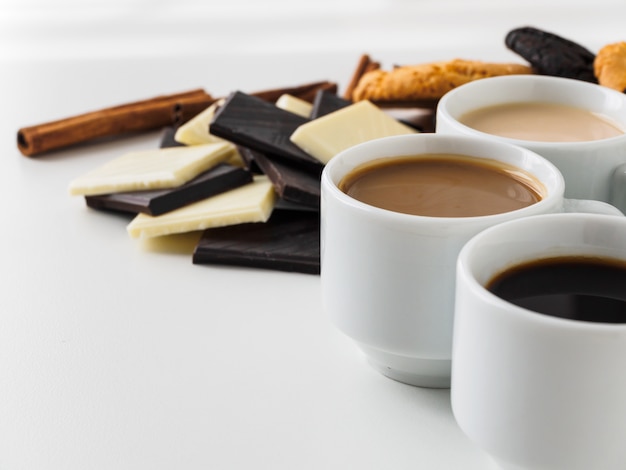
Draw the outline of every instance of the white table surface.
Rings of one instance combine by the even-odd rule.
[[[86,209],[82,198],[68,196],[67,187],[71,179],[130,149],[151,148],[158,144],[159,132],[56,152],[39,158],[23,158],[15,146],[15,133],[20,127],[143,98],[201,87],[218,96],[236,89],[252,91],[328,79],[345,86],[361,53],[367,52],[388,67],[395,63],[415,63],[459,57],[486,60],[521,60],[503,46],[504,34],[514,27],[532,25],[558,33],[596,50],[604,44],[626,39],[624,0],[587,2],[501,1],[472,2],[423,0],[286,2],[124,2],[81,2],[7,1],[0,4],[0,147],[1,228],[0,241],[0,470],[166,469],[378,469],[479,470],[492,468],[490,462],[460,431],[450,410],[449,391],[416,388],[389,380],[371,369],[354,345],[331,325],[321,307],[319,276],[231,267],[193,266],[190,255],[130,239],[124,228],[130,218]]]

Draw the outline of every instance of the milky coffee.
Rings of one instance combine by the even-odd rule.
[[[531,175],[516,167],[492,160],[453,154],[433,154],[395,157],[375,160],[356,168],[342,179],[338,187],[348,195],[367,204],[392,211],[416,215],[438,217],[468,217],[489,215],[516,210],[538,202],[544,190],[542,184]]]
[[[469,112],[460,117],[459,121],[467,126],[482,132],[509,138],[531,141],[552,142],[574,142],[600,140],[621,135],[625,132],[619,124],[605,117],[583,109],[571,106],[551,103],[535,102],[518,102],[485,107]]]

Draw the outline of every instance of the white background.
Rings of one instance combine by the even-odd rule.
[[[153,133],[65,150],[37,158],[22,157],[14,146],[17,128],[112,105],[201,86],[218,97],[236,89],[252,91],[325,79],[346,85],[361,53],[368,53],[387,67],[397,63],[417,63],[458,57],[490,61],[521,61],[503,45],[507,31],[526,24],[555,32],[595,50],[605,44],[626,39],[624,0],[586,2],[572,1],[321,0],[317,1],[94,1],[0,0],[0,182],[2,219],[0,250],[0,470],[167,469],[380,469],[476,470],[492,468],[488,461],[459,430],[450,411],[449,391],[414,388],[389,380],[371,369],[350,341],[332,327],[321,308],[318,276],[239,268],[192,265],[184,240],[182,250],[134,241],[125,232],[128,217],[89,211],[81,199],[68,196],[67,185],[75,177],[126,150],[157,146],[159,134]]]

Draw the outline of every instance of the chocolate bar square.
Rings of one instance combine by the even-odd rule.
[[[103,195],[85,196],[87,206],[100,210],[109,210],[133,213],[144,213],[154,216],[159,215],[251,182],[252,174],[246,170],[225,163],[221,163],[186,183],[175,188],[155,190],[124,192]]]
[[[271,154],[285,163],[311,173],[320,175],[323,168],[323,164],[290,141],[290,137],[297,128],[309,120],[277,107],[273,104],[256,97],[240,92],[233,92],[226,100],[216,113],[213,120],[210,124],[210,132],[231,142],[263,153]]]
[[[269,220],[264,223],[251,223],[208,229],[204,232],[194,252],[192,260],[194,264],[232,265],[310,274],[320,274],[319,214],[315,212],[275,210]]]

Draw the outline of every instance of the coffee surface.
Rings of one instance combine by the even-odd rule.
[[[538,202],[541,198],[542,186],[533,176],[516,167],[492,160],[452,154],[432,154],[379,159],[357,168],[350,173],[340,182],[339,187],[343,192],[360,201],[380,208],[407,214],[438,217],[466,217],[490,215],[516,210]]]
[[[573,142],[599,140],[622,135],[624,131],[619,125],[608,118],[580,108],[552,103],[529,102],[527,103],[511,103],[481,108],[467,113],[459,118],[460,122],[474,129],[487,133],[504,137],[531,141],[554,142]]]
[[[536,261],[523,264],[506,271],[492,279],[486,287],[496,295],[512,303],[535,312],[562,318],[591,322],[614,323],[626,323],[626,262],[599,258],[573,257],[563,257]]]

